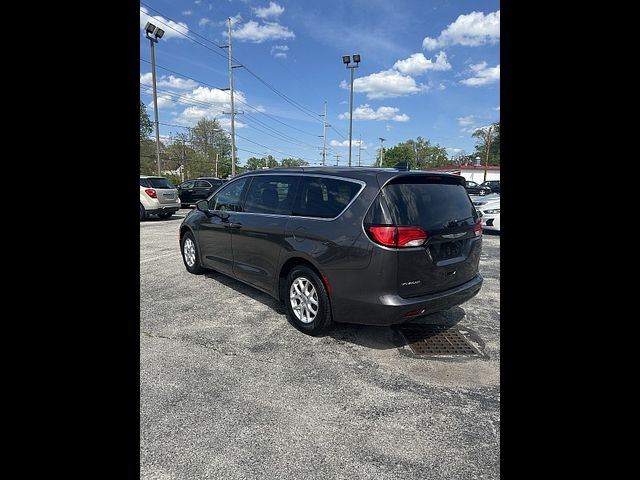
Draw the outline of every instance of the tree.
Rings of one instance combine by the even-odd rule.
[[[500,122],[496,122],[491,125],[491,144],[489,152],[489,156],[488,165],[500,165]],[[484,165],[486,161],[487,144],[489,143],[489,127],[483,127],[475,131],[472,136],[477,139],[477,143],[475,147],[475,155],[480,156],[482,165]]]
[[[446,149],[437,145],[431,145],[429,141],[419,136],[416,140],[410,139],[395,146],[389,149],[385,149],[383,166],[388,167],[392,167],[399,162],[407,162],[412,169],[423,169],[441,166],[453,165],[453,163],[448,157]],[[379,165],[380,155],[380,149],[377,154],[376,165]]]
[[[280,166],[275,158],[269,155],[261,158],[252,157],[247,160],[246,167],[249,170],[254,170],[261,169],[266,167],[271,168]]]
[[[189,165],[190,170],[193,169],[192,176],[214,175],[215,171],[216,154],[218,154],[218,177],[227,177],[231,172],[231,144],[230,139],[226,132],[221,128],[219,122],[215,119],[207,119],[206,117],[199,120],[197,124],[189,130],[191,146],[195,153],[193,161],[193,167]]]
[[[153,125],[146,111],[146,107],[144,103],[140,100],[140,141],[147,140],[149,136],[153,130]]]
[[[297,167],[308,166],[309,164],[308,162],[302,159],[298,158],[297,159],[291,158],[286,158],[281,161],[280,165],[283,167]]]

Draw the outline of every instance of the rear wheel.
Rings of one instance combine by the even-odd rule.
[[[192,232],[187,232],[183,237],[181,243],[181,248],[183,260],[186,268],[190,273],[198,275],[203,273],[204,271],[201,265],[196,244]]]
[[[142,220],[146,218],[146,212],[142,204],[140,204],[140,220]]]
[[[332,326],[332,317],[329,298],[322,281],[314,271],[305,266],[298,266],[293,268],[287,277],[285,304],[289,321],[298,329],[304,333],[314,336],[319,335],[327,331]]]

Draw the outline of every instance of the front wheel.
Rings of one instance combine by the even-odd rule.
[[[140,206],[140,221],[141,221],[146,218],[146,213],[145,209],[141,203]]]
[[[198,275],[203,273],[204,271],[201,265],[196,244],[192,232],[187,232],[183,237],[181,243],[181,248],[183,260],[186,268],[190,273]]]
[[[332,324],[332,317],[329,298],[322,281],[314,271],[305,266],[293,267],[287,278],[287,295],[285,299],[288,320],[298,329],[304,333],[314,336],[320,335],[328,330]]]

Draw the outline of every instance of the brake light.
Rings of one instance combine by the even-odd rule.
[[[373,240],[384,246],[391,247],[413,247],[422,245],[428,237],[428,233],[418,227],[411,227],[403,226],[399,227],[381,226],[372,226],[368,228]]]
[[[157,198],[157,194],[155,190],[151,188],[147,188],[149,189],[145,189],[145,193],[150,197],[155,199]]]
[[[481,221],[482,220],[478,219],[473,228],[475,236],[479,236],[482,235],[482,230]]]

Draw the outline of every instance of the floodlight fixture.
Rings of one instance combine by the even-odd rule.
[[[360,61],[360,55],[358,54],[354,54],[353,56],[353,60],[355,63],[359,63]]]
[[[344,65],[345,64],[349,64],[350,62],[350,56],[348,55],[342,57]]]
[[[164,30],[157,28],[155,32],[155,37],[159,39],[165,34]]]
[[[146,34],[151,34],[155,31],[157,27],[153,24],[151,22],[147,22],[147,23],[145,27]]]

